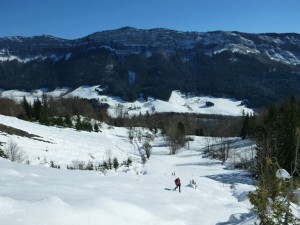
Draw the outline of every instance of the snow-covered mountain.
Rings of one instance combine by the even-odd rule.
[[[209,95],[239,99],[247,99],[249,104],[254,107],[264,106],[284,99],[291,96],[299,95],[300,85],[300,35],[292,33],[284,34],[250,34],[246,33],[217,31],[213,32],[183,32],[165,29],[152,29],[148,30],[125,27],[120,29],[98,32],[76,40],[67,40],[45,35],[30,37],[6,37],[0,38],[0,88],[7,90],[16,89],[29,91],[42,87],[53,89],[57,87],[69,87],[76,88],[80,86],[103,84],[107,87],[106,91],[108,95],[120,96],[127,101],[134,101],[141,94],[165,101],[169,99],[172,91],[175,90],[196,95]]]
[[[224,32],[220,31],[210,32],[183,32],[165,29],[152,29],[148,30],[129,27],[119,28],[121,29],[98,32],[80,39],[72,40],[66,40],[47,35],[42,36],[24,37],[17,36],[0,38],[0,61],[15,60],[25,63],[32,60],[49,58],[55,60],[63,59],[67,60],[71,55],[72,50],[79,47],[98,48],[105,48],[119,55],[124,55],[139,54],[143,52],[143,48],[148,48],[153,51],[162,50],[169,54],[176,53],[177,49],[184,50],[196,50],[200,47],[207,55],[218,54],[224,51],[235,53],[260,55],[268,58],[272,60],[287,64],[296,65],[300,64],[300,35],[291,33],[283,34],[251,34],[236,32]],[[147,53],[149,57],[153,53],[149,51]],[[114,45],[118,45],[117,49]]]

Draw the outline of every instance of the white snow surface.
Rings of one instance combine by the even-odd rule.
[[[52,54],[48,56],[38,55],[32,57],[22,58],[18,57],[20,56],[11,55],[9,52],[9,51],[2,49],[2,51],[0,51],[0,62],[11,61],[16,60],[19,62],[23,63],[27,63],[31,61],[39,59],[44,60],[48,58],[54,61],[58,61],[62,59],[63,59],[66,61],[70,59],[72,53],[71,52],[64,55],[60,55],[58,57],[56,54]]]
[[[233,99],[218,98],[207,96],[200,97],[194,96],[189,96],[185,95],[178,91],[173,91],[168,101],[164,101],[156,99],[150,98],[149,97],[147,101],[141,98],[134,102],[125,102],[119,98],[111,96],[99,95],[95,90],[100,86],[94,86],[90,87],[81,87],[69,93],[67,96],[71,96],[90,99],[98,99],[101,103],[106,103],[110,106],[108,110],[109,114],[113,117],[119,116],[120,110],[122,108],[122,113],[129,116],[149,113],[150,114],[158,112],[158,113],[165,112],[193,113],[227,115],[238,116],[243,114],[243,112],[252,114],[253,110],[248,108],[241,104],[242,101],[240,101]],[[210,102],[214,103],[214,106],[208,107],[206,106],[206,102]]]
[[[126,128],[109,127],[103,124],[100,133],[79,132],[72,129],[65,129],[45,126],[20,120],[15,118],[0,115],[0,123],[40,136],[35,139],[0,133],[0,142],[7,142],[11,140],[18,144],[27,155],[31,165],[19,164],[0,158],[0,225],[49,225],[55,224],[66,225],[131,224],[195,225],[230,224],[254,224],[255,216],[251,213],[247,193],[253,189],[252,180],[242,171],[227,169],[218,161],[202,157],[205,139],[201,137],[193,137],[194,141],[190,141],[190,149],[181,149],[178,155],[169,155],[169,150],[164,140],[158,135],[151,143],[152,147],[152,155],[145,165],[141,164],[140,156],[141,144],[136,140],[129,142]],[[133,165],[129,167],[121,167],[116,171],[110,171],[104,174],[98,171],[91,171],[67,170],[66,166],[73,160],[91,161],[95,163],[107,159],[109,151],[111,157],[118,157],[119,161],[131,157],[133,161]],[[178,176],[182,180],[181,193],[172,190],[174,186],[174,179]],[[61,165],[61,169],[48,168],[51,159],[56,164]],[[191,188],[189,183],[192,178],[197,184],[197,189]],[[175,172],[176,176],[171,175]]]
[[[173,91],[168,101],[164,101],[152,98],[148,98],[148,100],[143,99],[142,97],[134,102],[126,102],[117,97],[98,94],[103,90],[98,84],[94,86],[83,86],[71,91],[66,88],[58,88],[50,92],[44,92],[40,90],[35,90],[30,93],[16,90],[3,91],[0,95],[0,97],[4,97],[14,99],[17,101],[21,101],[25,96],[28,102],[32,102],[37,98],[41,98],[43,94],[54,97],[54,98],[61,97],[69,98],[72,97],[77,97],[85,99],[97,99],[100,103],[105,103],[109,105],[108,112],[112,117],[119,117],[121,112],[124,116],[130,116],[149,113],[149,114],[167,112],[190,113],[212,114],[236,116],[240,116],[243,112],[246,113],[252,114],[253,110],[241,104],[243,101],[233,99],[217,98],[210,96],[201,96],[203,97],[185,95],[178,91]],[[211,102],[215,105],[208,107],[206,106],[206,102]]]

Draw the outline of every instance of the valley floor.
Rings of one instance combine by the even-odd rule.
[[[169,151],[163,139],[158,138],[153,141],[153,151],[149,161],[144,166],[136,159],[130,168],[121,167],[116,171],[109,171],[104,175],[98,171],[85,171],[48,168],[44,165],[28,165],[13,163],[0,157],[0,225],[51,225],[55,224],[64,225],[81,225],[86,224],[93,225],[106,224],[138,225],[143,224],[197,225],[254,224],[254,218],[250,211],[250,205],[246,195],[248,191],[253,190],[252,180],[244,171],[227,170],[219,161],[203,158],[203,138],[197,136],[190,145],[190,150],[182,149],[178,155],[169,155]],[[126,132],[113,135],[103,132],[99,136],[104,135],[116,145],[120,145],[123,153],[127,150],[127,154],[136,154],[135,146],[125,140]],[[53,143],[62,144],[52,149],[49,143],[48,150],[60,154],[58,147],[64,148],[64,141],[54,138],[49,132],[48,139],[53,139]],[[182,180],[181,193],[171,190],[175,187],[174,179],[178,176]],[[75,141],[76,131],[68,131],[65,140],[71,143]],[[32,126],[36,127],[36,131],[43,137],[42,129],[53,129],[34,124],[32,125],[27,124],[27,130]],[[197,189],[192,188],[189,184],[192,178],[197,184]],[[7,137],[0,133],[0,141],[7,141]],[[15,120],[7,117],[1,117],[9,121],[13,125]],[[74,149],[74,151],[83,154],[83,149]],[[28,150],[28,156],[36,154]],[[19,141],[15,136],[11,136],[14,140]],[[122,146],[122,141],[128,145]],[[37,148],[32,143],[33,149]],[[84,133],[88,136],[93,134]],[[172,175],[175,171],[176,176]],[[75,144],[71,146],[75,148]]]

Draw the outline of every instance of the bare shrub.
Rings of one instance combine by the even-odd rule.
[[[69,165],[68,164],[67,169],[74,170],[84,170],[86,167],[86,165],[84,161],[77,160],[73,160],[71,165]]]
[[[8,159],[14,162],[22,163],[26,161],[26,157],[27,158],[25,153],[17,144],[17,143],[12,140],[10,140],[7,144],[4,150],[6,155]]]
[[[22,109],[21,109],[20,105],[13,100],[8,98],[0,98],[0,114],[1,114],[9,116],[18,116],[22,113]]]
[[[152,146],[151,145],[147,140],[143,145],[143,147],[146,153],[147,159],[149,159],[150,158]]]

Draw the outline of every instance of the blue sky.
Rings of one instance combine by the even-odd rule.
[[[30,36],[46,34],[68,39],[72,39],[79,38],[98,31],[116,29],[125,26],[129,26],[146,29],[153,28],[166,28],[184,31],[201,31],[201,32],[218,30],[231,31],[237,31],[253,33],[275,32],[280,33],[289,32],[300,33],[300,0],[204,0],[206,1],[198,0],[0,0],[0,37],[20,35],[23,36]]]

